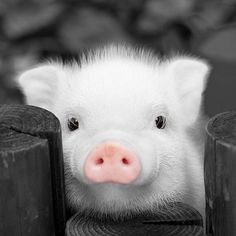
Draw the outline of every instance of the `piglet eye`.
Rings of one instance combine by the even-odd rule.
[[[68,127],[70,131],[73,131],[79,128],[79,123],[77,119],[73,117],[69,119],[68,120]]]
[[[166,125],[166,118],[162,116],[158,116],[155,121],[156,125],[158,129],[164,129]]]

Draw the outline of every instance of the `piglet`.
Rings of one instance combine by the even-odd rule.
[[[204,137],[203,129],[205,121],[202,109],[202,95],[206,86],[207,78],[210,69],[206,62],[194,57],[179,55],[164,60],[148,51],[124,46],[109,46],[88,53],[80,58],[80,62],[75,61],[66,65],[58,62],[52,62],[39,65],[21,74],[18,79],[18,83],[24,94],[27,104],[38,106],[47,109],[57,116],[61,123],[64,154],[66,189],[68,206],[74,210],[98,216],[110,216],[115,219],[127,217],[143,211],[158,211],[158,207],[169,202],[178,201],[186,203],[197,209],[204,217],[205,199],[203,169]]]

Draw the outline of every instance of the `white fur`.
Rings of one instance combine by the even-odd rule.
[[[186,56],[177,56],[169,60],[162,61],[157,57],[148,52],[122,47],[111,46],[88,54],[81,59],[81,65],[75,62],[70,65],[63,65],[59,63],[51,63],[39,66],[22,74],[19,78],[19,84],[25,95],[27,103],[45,108],[52,112],[59,118],[62,128],[64,155],[66,170],[66,187],[68,203],[74,209],[95,214],[108,214],[115,218],[122,217],[145,210],[155,211],[162,204],[171,201],[181,201],[191,205],[204,214],[204,203],[203,159],[204,137],[202,131],[202,118],[200,110],[202,94],[205,88],[209,67],[204,61]],[[141,175],[136,181],[128,185],[107,183],[94,184],[84,178],[83,165],[88,153],[105,140],[116,140],[122,143],[135,152],[139,158],[142,165]],[[80,128],[72,132],[68,130],[67,121],[71,116],[78,119],[80,123]],[[157,129],[155,125],[155,118],[161,115],[166,116],[167,124],[165,129]]]

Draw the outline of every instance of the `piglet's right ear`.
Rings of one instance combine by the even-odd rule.
[[[26,103],[30,105],[38,106],[50,110],[54,101],[56,95],[58,83],[57,84],[58,74],[57,70],[58,71],[55,67],[56,66],[49,65],[45,65],[27,71],[21,74],[19,77],[17,82],[24,94],[26,99]]]

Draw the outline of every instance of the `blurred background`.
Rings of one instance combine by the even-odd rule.
[[[145,46],[157,53],[164,56],[177,52],[199,56],[207,59],[213,68],[206,92],[205,110],[209,116],[224,111],[236,108],[236,4],[236,0],[104,0],[0,0],[0,104],[23,103],[23,97],[14,84],[14,78],[17,74],[46,59],[60,57],[65,61],[79,55],[82,50],[113,42],[127,42],[132,45],[139,46]]]

